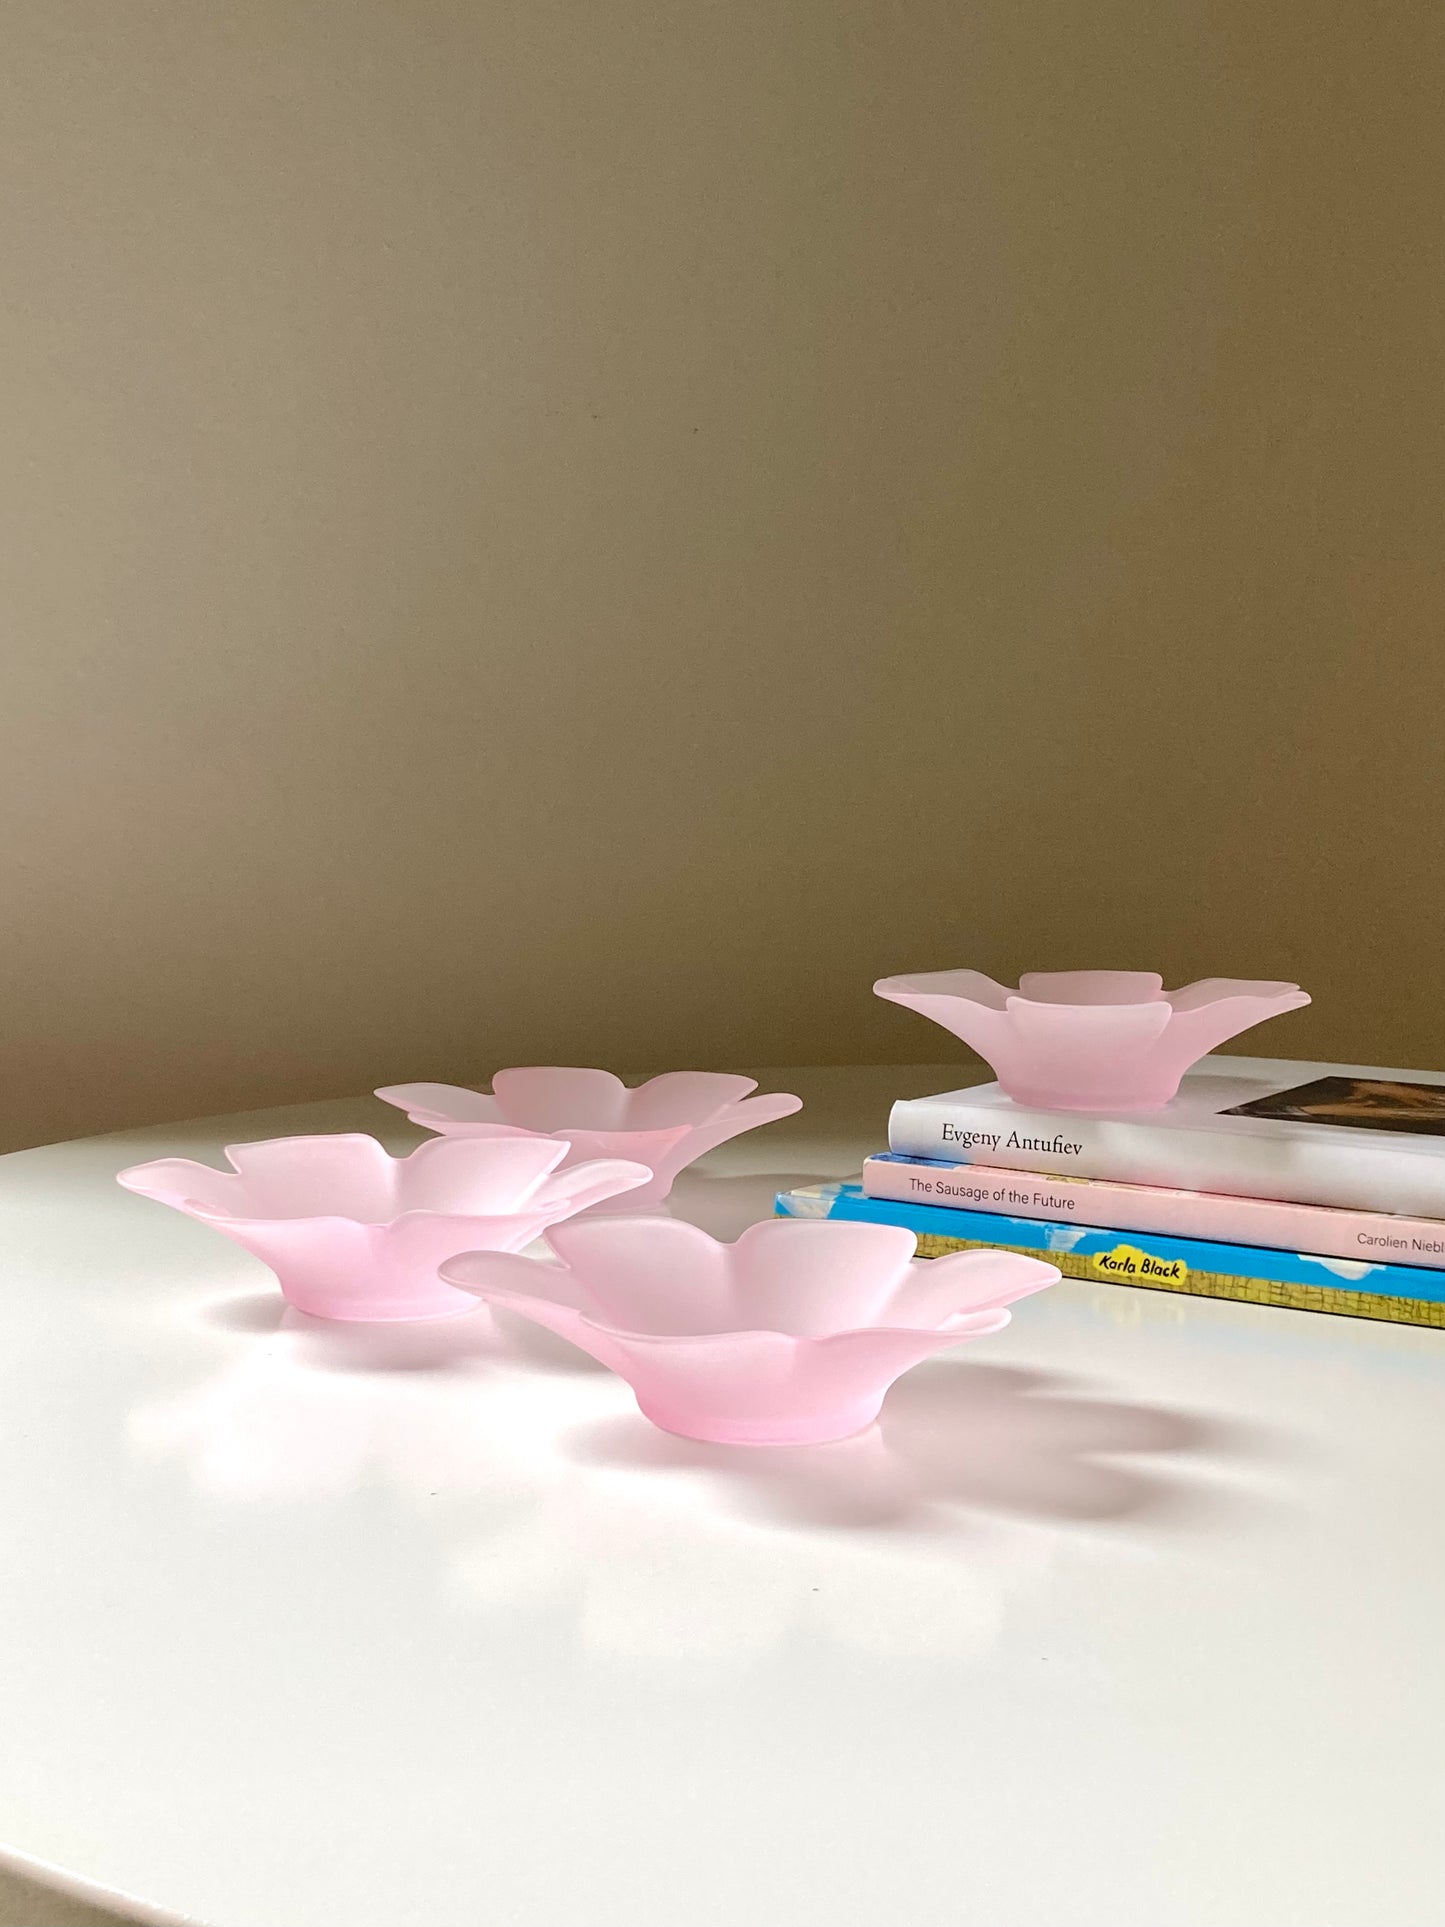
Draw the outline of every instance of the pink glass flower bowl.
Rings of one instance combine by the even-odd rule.
[[[228,1171],[179,1157],[159,1160],[121,1170],[117,1180],[124,1188],[171,1206],[231,1238],[273,1270],[288,1301],[302,1312],[328,1319],[376,1321],[435,1318],[475,1309],[475,1299],[438,1278],[440,1261],[466,1250],[518,1251],[569,1215],[650,1179],[645,1165],[605,1159],[558,1171],[567,1147],[550,1139],[525,1136],[427,1141],[405,1158],[392,1158],[377,1141],[360,1133],[286,1138],[227,1147]]]
[[[785,1093],[756,1095],[756,1080],[729,1074],[684,1071],[662,1074],[632,1089],[604,1070],[560,1067],[525,1067],[497,1072],[490,1095],[446,1084],[420,1083],[383,1087],[375,1095],[405,1111],[413,1123],[447,1135],[477,1135],[522,1129],[566,1140],[569,1148],[562,1168],[587,1157],[622,1158],[649,1166],[650,1182],[601,1208],[638,1212],[663,1203],[681,1171],[709,1151],[744,1132],[799,1111],[802,1099]]]
[[[656,1217],[579,1219],[548,1234],[561,1265],[480,1250],[448,1260],[441,1268],[447,1282],[562,1335],[627,1380],[645,1417],[669,1432],[711,1442],[748,1445],[820,1443],[854,1435],[874,1421],[888,1387],[902,1373],[936,1351],[1000,1331],[1009,1321],[1008,1303],[1057,1282],[1055,1267],[1017,1254],[981,1251],[915,1261],[915,1234],[898,1227],[830,1221],[770,1220],[751,1226],[732,1244],[719,1242],[687,1222]]]
[[[879,996],[919,1012],[958,1036],[990,1064],[1006,1096],[1023,1105],[1090,1112],[1123,1112],[1158,1107],[1176,1096],[1182,1076],[1197,1061],[1231,1037],[1271,1017],[1309,1004],[1310,996],[1293,983],[1209,978],[1166,993],[1160,976],[1148,972],[1092,971],[1025,974],[1015,992],[970,969],[881,978],[873,987]]]

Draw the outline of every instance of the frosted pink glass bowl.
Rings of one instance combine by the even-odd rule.
[[[772,1219],[753,1226],[728,1245],[687,1223],[658,1217],[578,1220],[556,1228],[547,1238],[563,1265],[480,1250],[449,1260],[441,1268],[447,1282],[562,1335],[630,1382],[642,1414],[664,1430],[704,1441],[748,1445],[819,1443],[852,1436],[874,1421],[889,1385],[908,1368],[941,1349],[997,1332],[1009,1323],[1008,1303],[1057,1282],[1055,1267],[1023,1256],[986,1250],[915,1261],[915,1234],[892,1225]]]
[[[877,995],[921,1013],[966,1042],[991,1065],[1005,1094],[1016,1102],[1049,1109],[1109,1112],[1154,1108],[1173,1099],[1188,1068],[1231,1037],[1271,1017],[1308,1004],[1311,997],[1291,982],[1203,979],[1176,991],[1165,993],[1160,975],[1144,972],[1091,971],[1025,974],[1016,992],[971,969],[882,978],[874,986]]]
[[[651,1175],[644,1165],[603,1159],[558,1172],[567,1147],[550,1139],[524,1136],[427,1141],[405,1158],[393,1158],[369,1135],[337,1134],[286,1138],[227,1147],[228,1171],[177,1157],[138,1165],[119,1172],[119,1184],[214,1227],[272,1268],[289,1303],[305,1313],[328,1319],[375,1321],[436,1318],[475,1309],[475,1298],[442,1282],[437,1273],[440,1261],[466,1250],[518,1251],[558,1222],[605,1197],[642,1185]]]
[[[490,1095],[446,1084],[418,1083],[379,1088],[375,1095],[405,1111],[414,1124],[448,1135],[478,1135],[519,1128],[566,1140],[570,1148],[562,1168],[587,1157],[621,1158],[646,1164],[651,1174],[647,1185],[599,1208],[634,1212],[658,1205],[667,1197],[678,1174],[705,1153],[744,1132],[799,1111],[802,1100],[789,1094],[754,1095],[757,1081],[736,1075],[685,1071],[665,1073],[631,1090],[608,1071],[581,1068],[525,1067],[497,1072]]]

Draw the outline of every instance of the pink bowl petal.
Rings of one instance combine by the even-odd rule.
[[[926,1017],[952,1033],[992,1065],[998,1046],[1008,1035],[1007,998],[1009,993],[991,980],[974,971],[949,971],[879,979],[874,985],[875,994]]]
[[[1232,1037],[1276,1015],[1309,1005],[1309,994],[1292,985],[1254,986],[1217,979],[1190,986],[1170,998],[1174,1013],[1167,1040],[1172,1065],[1177,1064],[1179,1077],[1195,1061]],[[1198,994],[1208,990],[1211,994],[1209,1000]]]
[[[1163,977],[1151,972],[1089,970],[1062,972],[1033,972],[1021,974],[1018,990],[1020,996],[1029,1002],[1084,1007],[1101,1005],[1118,1006],[1150,1003],[1159,999],[1163,990]]]
[[[915,1234],[896,1226],[857,1223],[848,1227],[854,1235],[844,1242],[815,1238],[815,1222],[776,1218],[747,1228],[734,1243],[731,1259],[734,1299],[733,1326],[780,1331],[803,1337],[817,1337],[877,1322],[907,1275],[916,1246]]]
[[[501,1126],[503,1121],[495,1099],[489,1095],[458,1086],[433,1082],[418,1082],[377,1088],[373,1095],[407,1113],[411,1120],[427,1128],[443,1129],[467,1124]]]
[[[691,1127],[681,1126],[663,1130],[602,1132],[574,1130],[564,1134],[570,1148],[561,1170],[588,1159],[623,1160],[644,1166],[648,1175],[640,1186],[597,1202],[589,1208],[595,1212],[648,1210],[660,1204],[670,1190],[672,1165],[686,1161],[685,1148],[692,1134]]]
[[[517,1134],[485,1139],[436,1137],[425,1142],[397,1165],[399,1180],[397,1187],[403,1209],[486,1215],[496,1215],[521,1210],[533,1200],[541,1184],[563,1163],[567,1147],[553,1138]]]
[[[818,1409],[846,1409],[871,1396],[877,1405],[898,1377],[932,1354],[1002,1330],[1011,1322],[1008,1310],[1000,1309],[961,1315],[939,1329],[877,1328],[844,1332],[804,1344],[799,1349],[799,1393]]]
[[[399,1202],[399,1163],[373,1138],[363,1133],[307,1134],[228,1145],[223,1153],[240,1177],[238,1192],[245,1202],[238,1215],[283,1218],[336,1215],[365,1223],[384,1223],[404,1207]]]
[[[648,1164],[639,1160],[604,1157],[581,1163],[566,1161],[534,1193],[529,1203],[545,1211],[547,1224],[554,1224],[605,1203],[615,1201],[624,1205],[629,1199],[641,1196],[654,1179]]]
[[[563,1296],[556,1297],[526,1289],[510,1290],[503,1286],[477,1283],[464,1287],[495,1310],[510,1311],[540,1327],[561,1336],[617,1374],[627,1378],[629,1363],[618,1336],[565,1301]],[[447,1279],[477,1275],[460,1270],[461,1260],[452,1260],[442,1268]]]
[[[222,1171],[189,1159],[167,1158],[127,1168],[117,1174],[117,1183],[127,1190],[192,1215],[197,1215],[193,1207],[200,1206],[212,1212],[228,1213],[240,1198],[241,1180],[233,1170]]]
[[[1057,1283],[1060,1275],[1056,1266],[1015,1253],[982,1250],[953,1253],[913,1264],[886,1310],[887,1323],[902,1326],[936,1327],[957,1314],[1002,1307]]]
[[[1013,997],[1008,1003],[1009,1031],[996,1048],[994,1067],[1004,1088],[1019,1102],[1051,1109],[1062,1093],[1091,1091],[1101,1106],[1130,1106],[1146,1087],[1152,1095],[1156,1081],[1150,1075],[1151,1056],[1170,1022],[1171,1010],[1167,1002],[1069,1006],[1032,1003]]]
[[[493,1078],[493,1092],[503,1119],[531,1129],[553,1133],[574,1126],[593,1130],[612,1131],[627,1129],[628,1090],[621,1080],[606,1070],[568,1067],[519,1067],[498,1071]]]
[[[698,1228],[683,1221],[661,1217],[639,1234],[630,1219],[594,1217],[560,1223],[549,1233],[547,1243],[583,1286],[586,1308],[603,1323],[621,1330],[672,1334],[715,1333],[738,1325],[733,1302],[727,1249]]]
[[[1272,1008],[1282,1003],[1294,1008],[1309,1002],[1309,996],[1296,985],[1282,980],[1265,981],[1210,978],[1195,981],[1177,991],[1163,993],[1177,1014],[1193,1012],[1224,1003],[1251,1003]]]
[[[757,1090],[757,1080],[740,1075],[704,1072],[682,1071],[660,1074],[630,1092],[627,1121],[629,1130],[648,1130],[678,1126],[693,1127],[707,1123]]]
[[[713,1118],[692,1128],[682,1146],[685,1156],[678,1158],[674,1173],[695,1162],[708,1152],[744,1133],[794,1114],[802,1108],[802,1099],[792,1094],[774,1093],[754,1096],[732,1104]]]

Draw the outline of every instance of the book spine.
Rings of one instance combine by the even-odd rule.
[[[1124,1184],[1210,1192],[1429,1219],[1445,1219],[1445,1160],[1403,1148],[1361,1146],[1353,1132],[1349,1143],[1331,1142],[1326,1128],[1305,1143],[1297,1137],[1257,1136],[1133,1120],[975,1104],[954,1098],[901,1100],[892,1107],[889,1148],[900,1155],[1049,1175],[1096,1178]]]
[[[872,1198],[993,1212],[1035,1220],[1177,1236],[1330,1257],[1407,1264],[1445,1271],[1445,1223],[1221,1194],[1133,1186],[1086,1178],[1057,1178],[984,1166],[873,1158],[863,1166],[863,1193]]]
[[[865,1198],[856,1185],[831,1185],[779,1195],[775,1208],[779,1215],[900,1224],[918,1233],[918,1255],[926,1259],[968,1249],[1015,1250],[1056,1264],[1064,1277],[1397,1323],[1445,1327],[1445,1299],[1432,1274],[1410,1267],[1301,1258],[1289,1254],[1261,1252],[1255,1263],[1244,1248],[1153,1238],[1148,1250],[1117,1244],[1113,1232],[1084,1233],[1079,1227],[1041,1225],[1029,1220]],[[1340,1266],[1342,1275],[1331,1275],[1331,1266]]]

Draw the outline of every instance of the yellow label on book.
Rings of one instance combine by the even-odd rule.
[[[1095,1254],[1092,1258],[1093,1266],[1100,1277],[1118,1281],[1140,1281],[1162,1286],[1187,1287],[1188,1269],[1182,1259],[1163,1260],[1132,1246],[1121,1244],[1106,1252]]]

